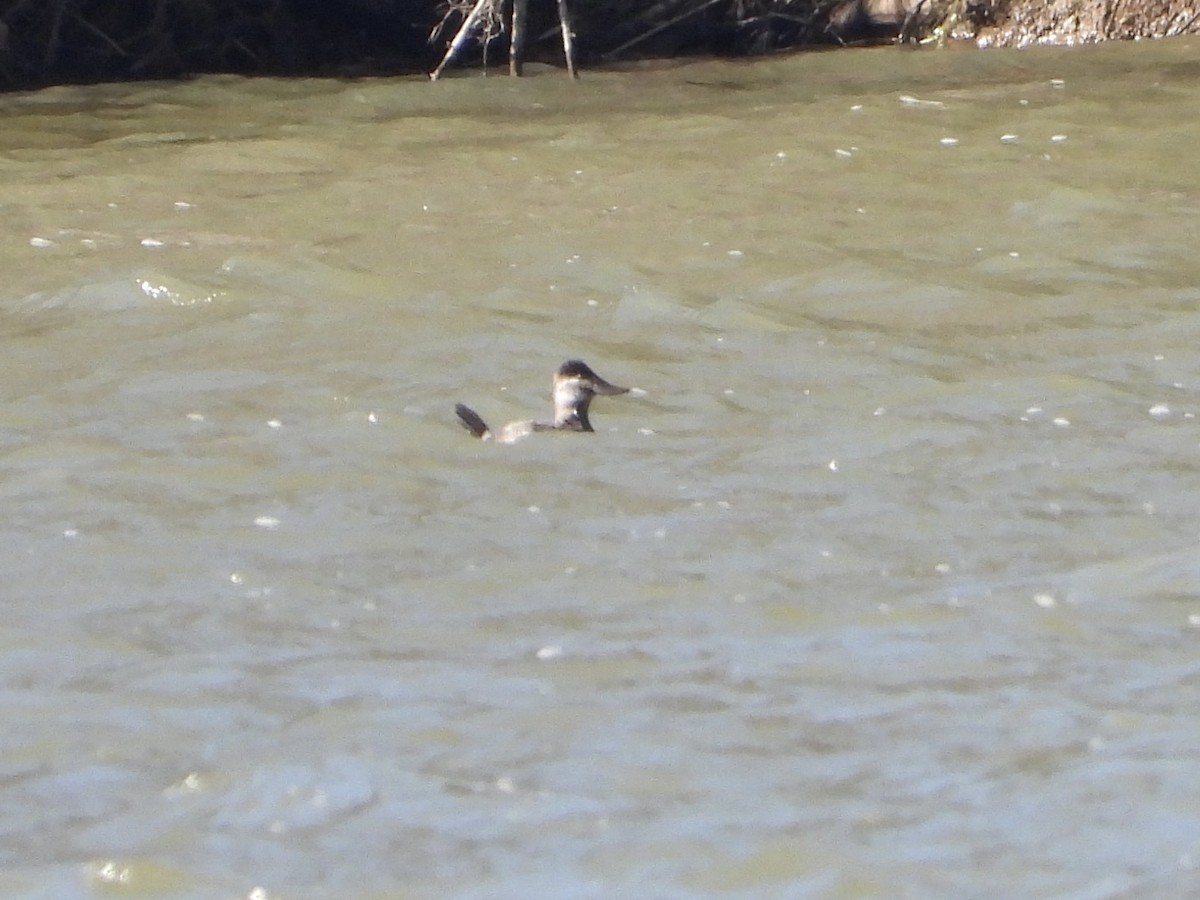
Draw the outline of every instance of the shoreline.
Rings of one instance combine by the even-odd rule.
[[[306,10],[279,5],[268,12],[246,0],[208,0],[174,15],[158,0],[120,0],[86,7],[77,0],[53,0],[37,5],[12,0],[0,4],[0,91],[20,91],[55,85],[181,79],[208,74],[290,77],[375,77],[482,68],[497,74],[508,65],[511,9],[498,0],[342,0]],[[708,57],[749,59],[802,50],[898,44],[977,47],[1075,46],[1117,40],[1143,40],[1200,33],[1200,12],[1183,0],[1016,0],[749,0],[662,0],[648,5],[630,0],[566,0],[557,6],[544,0],[528,8],[523,55],[510,63],[514,72],[525,62],[564,66],[564,43],[580,69]],[[558,16],[570,9],[570,29],[562,28]],[[472,29],[461,35],[464,19],[474,11]],[[457,34],[456,57],[448,49]]]

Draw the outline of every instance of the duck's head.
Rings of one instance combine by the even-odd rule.
[[[588,408],[595,395],[612,396],[629,392],[630,388],[617,386],[599,377],[587,364],[580,360],[569,360],[561,365],[554,376],[553,385],[553,395],[556,427],[588,432],[594,431],[588,418]]]

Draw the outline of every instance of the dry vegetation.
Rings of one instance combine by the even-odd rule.
[[[254,74],[352,74],[430,71],[476,0],[0,0],[0,89],[57,82],[174,77],[215,71]],[[871,37],[871,10],[912,0],[595,0],[568,0],[580,61],[585,64],[634,56],[663,56],[688,53],[751,54],[800,45]],[[555,0],[530,0],[528,56],[562,62]],[[509,0],[489,0],[489,9],[472,36],[466,62],[475,62],[489,50],[497,61],[506,53]],[[889,19],[881,33],[896,31]]]

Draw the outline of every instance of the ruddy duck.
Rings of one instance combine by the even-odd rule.
[[[473,436],[485,440],[493,440],[500,443],[512,443],[534,432],[553,431],[594,432],[588,416],[589,405],[596,395],[612,396],[630,392],[630,388],[616,386],[599,377],[587,364],[579,360],[569,360],[561,365],[553,378],[552,393],[554,405],[554,422],[522,421],[511,422],[494,433],[476,412],[461,403],[455,405],[455,410],[462,423]]]

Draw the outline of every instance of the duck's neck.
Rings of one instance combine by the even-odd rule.
[[[588,410],[590,398],[585,399],[569,405],[559,406],[556,410],[554,425],[556,429],[589,432],[594,431],[588,416]]]

